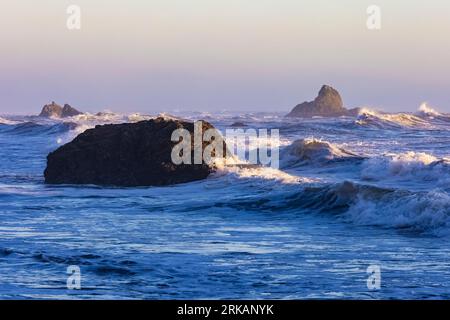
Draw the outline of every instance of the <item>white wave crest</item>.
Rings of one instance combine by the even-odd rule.
[[[274,168],[248,164],[234,157],[230,157],[225,159],[221,159],[215,162],[216,172],[214,176],[221,176],[226,175],[238,178],[239,179],[253,179],[272,180],[284,184],[290,184],[309,183],[318,180],[295,176]]]
[[[398,179],[398,178],[412,181],[421,180],[419,181],[437,182],[438,186],[450,183],[450,160],[445,158],[441,159],[427,153],[415,152],[411,151],[406,153],[394,154],[388,154],[384,156],[371,158],[364,161],[362,165],[361,178],[367,180]]]
[[[388,193],[382,196],[378,199],[374,199],[360,194],[355,202],[343,216],[354,224],[376,226],[400,229],[405,229],[422,233],[427,233],[441,236],[450,234],[450,197],[447,193],[435,190],[422,193],[403,193],[399,191]]]
[[[423,119],[415,115],[407,113],[386,113],[380,112],[366,108],[362,108],[359,113],[357,119],[355,123],[361,126],[371,126],[380,128],[399,127],[415,127],[420,126],[425,127],[429,127],[430,123]]]
[[[340,159],[359,158],[357,155],[327,141],[313,138],[295,140],[291,145],[282,150],[281,155],[281,166],[286,167],[299,164],[321,163]]]
[[[421,104],[418,110],[418,114],[420,115],[429,116],[433,116],[433,117],[437,116],[441,116],[441,113],[440,113],[431,107],[425,102]]]
[[[155,116],[143,115],[139,113],[135,113],[128,115],[120,114],[108,111],[104,111],[95,114],[85,113],[71,117],[66,118],[59,121],[69,121],[76,124],[74,129],[57,138],[58,144],[62,144],[70,141],[78,135],[89,129],[91,129],[98,125],[111,124],[129,123],[133,123],[141,121],[148,120],[156,118]]]
[[[339,218],[347,222],[358,225],[375,226],[405,230],[420,233],[435,235],[450,235],[450,194],[441,190],[433,189],[424,191],[414,192],[398,189],[382,188],[345,181],[345,182],[320,189],[313,189],[308,192],[299,195],[299,199],[293,198],[297,203],[306,207],[320,208],[322,211],[337,214]]]
[[[127,116],[127,118],[128,122],[132,122],[133,123],[143,121],[150,120],[155,118],[155,116],[145,115],[143,115],[139,113],[134,113]]]
[[[20,122],[14,121],[0,117],[0,124],[11,125],[17,124]]]

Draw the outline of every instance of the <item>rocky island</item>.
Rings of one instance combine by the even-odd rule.
[[[346,109],[344,106],[343,101],[338,91],[331,87],[327,85],[323,85],[314,101],[308,102],[304,102],[296,106],[286,117],[294,117],[309,118],[317,116],[326,117],[353,116],[357,115],[359,111],[359,108],[351,109]]]
[[[67,104],[66,104],[62,107],[53,101],[51,104],[48,104],[43,107],[41,112],[39,115],[40,117],[53,118],[63,118],[70,117],[82,114],[82,112],[81,112]]]

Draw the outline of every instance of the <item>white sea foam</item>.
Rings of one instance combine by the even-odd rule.
[[[289,197],[297,207],[317,210],[330,213],[352,224],[376,226],[387,228],[404,229],[409,231],[439,235],[450,235],[450,195],[444,191],[435,189],[416,192],[398,189],[382,188],[346,181],[345,182],[319,188],[307,188],[301,191],[297,197]],[[293,206],[288,203],[288,207]]]
[[[30,196],[39,195],[43,193],[40,191],[38,186],[29,184],[21,184],[23,185],[15,184],[8,184],[0,183],[0,195],[10,194],[13,195],[32,195]]]
[[[54,119],[57,123],[62,121],[67,122],[75,123],[76,125],[73,129],[65,133],[57,138],[58,144],[66,143],[70,141],[80,134],[89,129],[91,129],[98,125],[111,124],[129,123],[133,123],[141,121],[148,120],[156,118],[156,116],[147,115],[143,115],[139,113],[135,113],[128,115],[121,114],[115,113],[108,111],[104,111],[96,114],[85,113],[75,116],[62,119]]]
[[[217,170],[214,176],[222,176],[226,175],[238,178],[239,179],[252,179],[273,180],[285,184],[289,184],[308,183],[318,180],[295,176],[274,168],[257,165],[251,165],[235,157],[229,157],[225,159],[220,159],[215,162],[215,166]]]
[[[0,117],[0,124],[11,125],[17,124],[20,122],[14,121]]]
[[[124,115],[115,113],[110,111],[105,111],[94,114],[89,113],[85,113],[71,117],[67,118],[71,121],[78,123],[90,122],[105,123],[114,123],[116,122],[125,120],[125,119]]]
[[[430,154],[410,151],[405,153],[395,154],[387,154],[383,156],[371,158],[364,161],[362,165],[361,178],[367,180],[374,180],[399,179],[407,180],[413,182],[419,180],[423,182],[432,182],[437,186],[446,186],[450,181],[450,159],[443,158],[441,159]]]
[[[233,174],[241,178],[257,178],[267,180],[275,180],[284,184],[288,184],[309,183],[314,181],[308,178],[295,176],[287,173],[280,170],[268,167],[258,167],[246,168],[232,167],[228,169],[228,173]]]
[[[361,225],[368,225],[395,228],[406,229],[423,233],[428,233],[436,235],[446,235],[450,234],[450,197],[447,193],[435,190],[421,193],[406,193],[399,191],[386,194],[377,199],[371,198],[363,195],[359,195],[357,200],[344,215],[344,217],[354,223]]]
[[[448,128],[448,124],[450,121],[450,114],[447,114],[439,112],[433,108],[431,107],[426,103],[422,103],[418,110],[417,115],[431,122],[436,123],[436,124],[445,126],[445,128]]]
[[[442,114],[440,113],[431,107],[425,102],[420,105],[418,112],[419,115],[432,116],[439,116]]]
[[[362,108],[359,113],[356,122],[356,124],[363,126],[371,126],[380,128],[399,127],[415,127],[419,126],[424,127],[429,127],[430,123],[423,119],[415,115],[407,113],[387,113],[381,112],[366,108]]]
[[[108,124],[127,123],[132,122],[132,123],[156,118],[158,116],[141,114],[140,113],[124,114],[116,113],[106,110],[106,111],[95,113],[97,114],[86,113],[62,119],[52,119],[56,120],[68,122],[73,122],[79,124],[88,124],[95,125],[104,124]],[[160,115],[164,117],[168,115],[162,114]]]
[[[267,135],[263,135],[257,130],[252,132],[257,134],[253,136],[248,129],[242,129],[242,134],[232,134],[228,135],[227,132],[222,132],[223,135],[228,146],[235,146],[237,150],[241,150],[248,151],[256,150],[262,147],[271,148],[278,148],[290,145],[291,142],[287,139],[283,139],[278,137],[273,136],[269,130]]]

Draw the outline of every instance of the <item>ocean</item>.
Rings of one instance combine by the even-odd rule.
[[[25,116],[3,115],[0,119],[0,299],[450,299],[450,117],[423,105],[417,112],[389,114],[364,108],[357,117],[298,119],[285,117],[280,113],[193,112],[174,114],[189,120],[207,120],[222,131],[237,121],[245,123],[248,128],[279,129],[280,168],[256,167],[221,167],[206,180],[167,187],[119,188],[93,186],[45,185],[43,176],[47,154],[85,130],[99,124],[141,121],[153,117],[137,114],[125,115],[105,112],[97,115],[86,114],[62,120]],[[81,273],[79,289],[72,290],[67,287],[68,266],[78,266]],[[379,267],[379,288],[373,288],[368,284],[370,266]]]

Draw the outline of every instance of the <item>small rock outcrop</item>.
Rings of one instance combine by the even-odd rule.
[[[67,104],[65,104],[62,110],[61,118],[62,117],[70,117],[82,114],[83,113],[79,111]]]
[[[314,101],[309,102],[305,102],[296,106],[286,117],[301,117],[308,118],[316,116],[329,117],[336,117],[345,115],[349,115],[349,111],[344,107],[342,99],[338,91],[331,87],[326,85],[323,85]]]
[[[233,122],[235,123],[231,124],[231,127],[234,128],[243,128],[248,126],[245,123],[241,122]]]
[[[67,104],[66,104],[62,107],[53,101],[51,104],[48,104],[44,106],[40,114],[39,115],[40,117],[53,118],[62,118],[74,116],[81,114],[83,113],[79,111]]]
[[[206,164],[194,164],[194,153],[192,148],[192,164],[174,164],[171,157],[173,146],[179,143],[171,141],[173,131],[182,128],[188,130],[191,135],[191,147],[194,147],[194,123],[178,120],[158,118],[135,123],[113,124],[103,125],[87,130],[78,136],[71,142],[50,153],[47,158],[47,167],[44,173],[46,184],[88,184],[132,187],[141,186],[162,186],[189,182],[204,179],[215,169],[211,166]],[[214,128],[210,123],[202,121],[202,132]],[[210,143],[202,142],[203,150]]]

